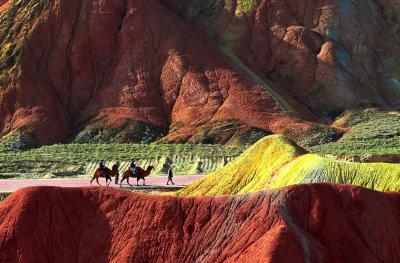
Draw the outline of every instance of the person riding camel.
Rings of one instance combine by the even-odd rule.
[[[130,171],[131,169],[132,174],[136,174],[137,168],[138,165],[137,165],[136,161],[132,159],[130,166]]]
[[[104,178],[105,175],[105,170],[106,166],[104,164],[104,160],[101,160],[99,164],[99,168],[101,173]]]

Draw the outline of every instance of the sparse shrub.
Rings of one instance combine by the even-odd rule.
[[[3,150],[7,151],[11,151],[26,150],[36,147],[36,143],[32,136],[27,132],[23,131],[16,131],[12,133],[11,133],[3,138],[2,137],[1,143]]]

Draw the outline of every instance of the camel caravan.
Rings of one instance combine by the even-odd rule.
[[[143,180],[143,186],[145,186],[145,178],[149,176],[151,172],[154,168],[153,166],[148,166],[146,170],[145,170],[138,166],[136,161],[133,159],[128,169],[122,174],[122,178],[119,183],[119,169],[120,163],[118,162],[113,165],[111,169],[110,169],[104,165],[104,161],[101,161],[98,168],[96,169],[90,182],[90,186],[95,179],[96,183],[101,186],[99,182],[99,178],[106,178],[106,186],[109,186],[112,181],[112,177],[115,177],[115,184],[119,184],[122,188],[122,182],[126,179],[128,186],[133,186],[128,179],[132,178],[136,178],[137,182],[136,186],[139,186],[139,180]]]

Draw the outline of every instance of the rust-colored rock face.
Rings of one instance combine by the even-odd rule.
[[[252,79],[238,69],[198,30],[155,0],[114,0],[54,1],[50,0],[26,1],[18,7],[10,4],[4,12],[10,16],[20,19],[19,27],[7,23],[3,16],[4,32],[9,35],[2,44],[5,48],[3,62],[4,70],[3,85],[0,90],[0,124],[1,136],[20,129],[32,134],[39,144],[58,142],[77,134],[77,138],[85,138],[101,127],[115,130],[140,126],[170,131],[166,139],[176,141],[187,141],[196,136],[205,124],[230,121],[242,126],[280,132],[287,128],[301,126],[307,128],[301,121],[287,115],[273,97]]]
[[[400,49],[399,26],[400,6],[398,1],[384,0],[370,1],[332,0],[300,0],[294,1],[272,0],[204,1],[160,0],[180,15],[200,28],[223,46],[227,47],[241,58],[243,62],[271,82],[274,87],[286,90],[302,103],[320,115],[335,116],[337,113],[355,106],[368,104],[386,106],[400,106]]]
[[[103,188],[64,189],[60,188],[29,188],[18,191],[0,204],[0,262],[103,262],[349,262],[398,262],[400,258],[399,246],[400,216],[400,195],[396,193],[382,193],[350,186],[316,184],[289,187],[281,190],[254,193],[250,195],[191,198],[181,198],[139,195]]]
[[[2,0],[0,4],[0,136],[23,133],[32,137],[38,145],[69,140],[80,142],[109,141],[101,135],[112,137],[118,133],[122,141],[140,141],[151,133],[150,140],[161,139],[175,141],[215,141],[205,136],[205,130],[217,130],[228,123],[241,133],[261,129],[267,132],[294,134],[310,129],[310,123],[304,120],[320,122],[314,115],[331,118],[346,109],[362,105],[378,105],[389,108],[400,106],[399,4],[395,1],[384,0],[376,1],[325,0],[299,1],[249,1],[117,0]],[[228,140],[232,133],[222,135],[223,142]]]

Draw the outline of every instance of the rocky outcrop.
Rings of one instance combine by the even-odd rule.
[[[376,162],[395,163],[399,163],[400,165],[400,154],[374,154],[376,155],[369,156],[364,158],[363,161],[366,162]]]
[[[137,195],[108,188],[30,188],[21,190],[6,198],[0,205],[0,262],[94,262],[148,262],[294,262],[396,262],[400,261],[398,232],[400,228],[400,196],[396,193],[382,193],[350,186],[316,184],[296,186],[274,191],[257,192],[250,195],[190,198]]]
[[[389,0],[357,1],[343,0],[338,1],[328,0],[304,0],[296,1],[270,0],[254,1],[208,0],[204,1],[160,0],[183,17],[200,28],[221,45],[240,57],[241,61],[261,76],[276,89],[282,89],[319,115],[334,117],[339,113],[354,106],[377,105],[384,107],[400,107],[400,87],[399,24],[400,6],[398,2]]]
[[[309,124],[286,113],[290,111],[299,116],[314,118],[302,105],[292,105],[287,109],[259,83],[236,67],[234,63],[197,30],[156,0],[106,0],[62,1],[46,0],[11,1],[2,13],[0,33],[2,37],[0,89],[0,136],[22,132],[34,138],[38,145],[64,141],[68,138],[74,141],[110,141],[104,135],[122,134],[122,141],[145,142],[163,137],[167,140],[186,142],[203,134],[204,125],[228,121],[235,124],[234,130],[257,129],[280,133],[295,130],[309,129]],[[138,139],[134,135],[136,131],[141,132]]]

